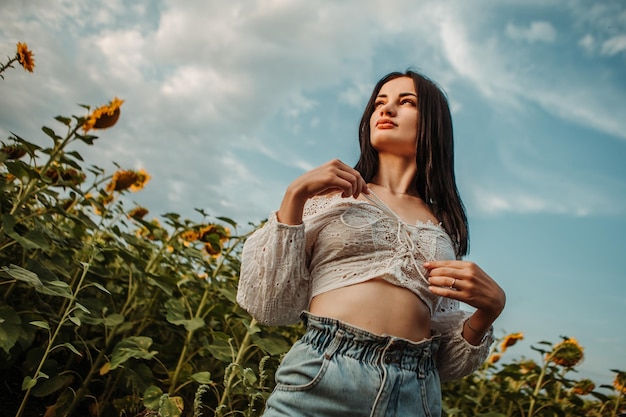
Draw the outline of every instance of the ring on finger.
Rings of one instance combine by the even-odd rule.
[[[452,283],[449,288],[456,290],[455,285],[457,279],[455,278],[454,278]]]

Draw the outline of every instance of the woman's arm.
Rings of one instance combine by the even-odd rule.
[[[439,261],[426,262],[424,266],[429,272],[430,290],[435,294],[463,302],[475,308],[475,312],[463,323],[463,336],[470,344],[478,345],[482,340],[504,308],[506,301],[506,295],[499,285],[475,263],[458,260],[445,260]]]
[[[319,167],[307,172],[295,180],[288,186],[281,204],[280,208],[277,213],[278,220],[284,224],[293,225],[302,224],[302,219],[303,209],[307,200],[316,196],[329,194],[335,192],[341,192],[343,197],[347,197],[352,196],[356,199],[361,193],[369,194],[366,182],[364,181],[359,172],[350,167],[339,160],[335,159],[324,164]]]
[[[356,198],[361,193],[369,193],[365,182],[357,171],[338,160],[333,160],[300,176],[290,184],[286,191],[279,210],[271,215],[264,227],[254,232],[244,244],[240,277],[237,299],[238,303],[260,322],[273,325],[290,324],[297,322],[301,311],[308,308],[310,293],[310,278],[307,262],[305,227],[303,220],[304,207],[309,198],[334,192],[341,192],[344,197],[354,196]]]
[[[308,308],[310,288],[309,273],[306,264],[304,225],[291,226],[279,223],[273,212],[264,226],[253,233],[246,241],[242,251],[240,276],[237,297],[237,302],[261,323],[269,325],[282,325],[296,323],[302,310]]]
[[[425,262],[424,267],[429,271],[430,291],[443,297],[441,305],[431,319],[432,328],[442,334],[440,350],[438,352],[437,364],[442,381],[460,378],[476,370],[486,359],[493,341],[493,323],[503,310],[506,300],[504,290],[475,263],[456,260]],[[461,310],[458,302],[463,302],[475,308],[473,313]]]

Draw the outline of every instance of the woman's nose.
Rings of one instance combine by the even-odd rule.
[[[390,103],[384,103],[380,108],[380,114],[383,115],[393,115],[395,114],[395,110],[394,106]]]

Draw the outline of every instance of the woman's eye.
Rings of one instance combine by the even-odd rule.
[[[374,104],[374,106],[375,108],[380,106],[381,105],[385,104],[384,103],[383,101],[376,101]]]
[[[409,99],[405,99],[401,101],[401,104],[406,104],[415,105],[415,102],[413,100]]]

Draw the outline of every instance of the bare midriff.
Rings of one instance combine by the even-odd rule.
[[[430,313],[425,303],[409,290],[392,284],[382,279],[375,279],[330,291],[313,297],[308,310],[314,315],[333,318],[378,335],[387,335],[399,337],[414,341],[418,341],[431,337]]]

